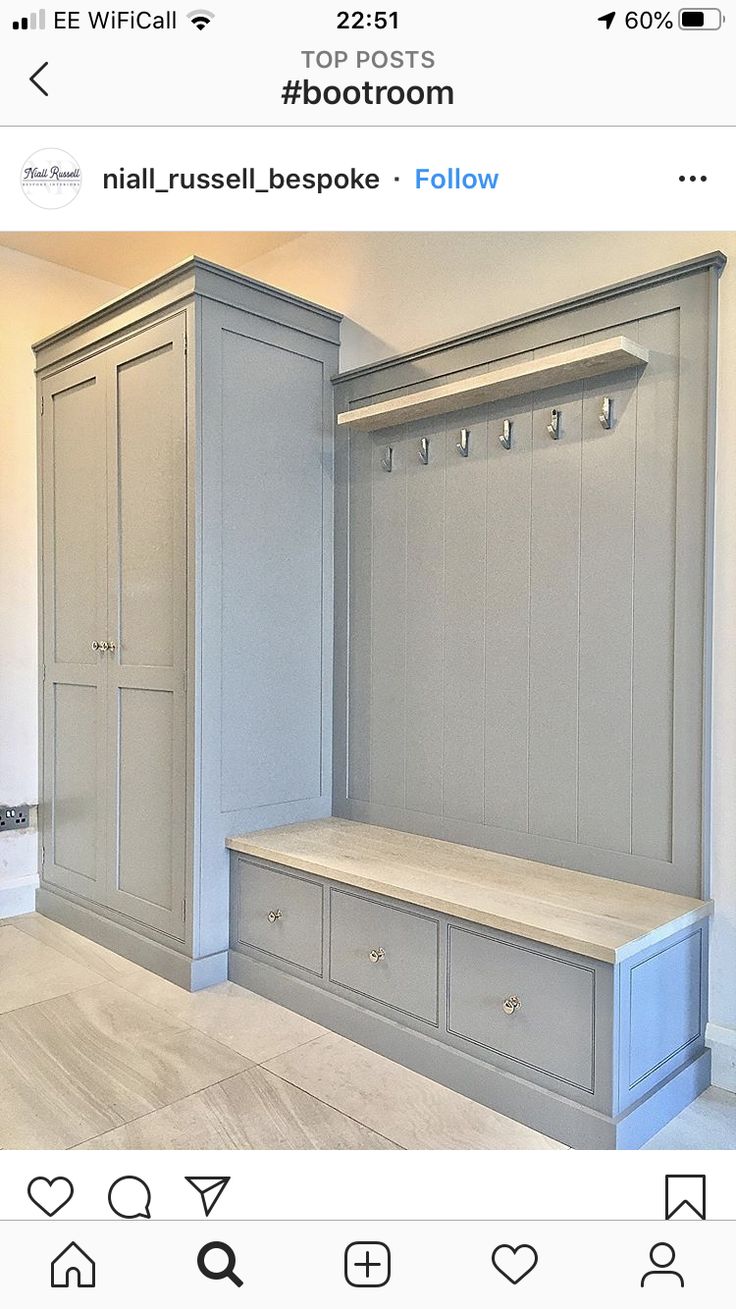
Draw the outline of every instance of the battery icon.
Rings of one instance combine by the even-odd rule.
[[[679,27],[684,30],[717,30],[721,27],[723,19],[719,8],[706,8],[704,9],[680,9],[679,14]]]

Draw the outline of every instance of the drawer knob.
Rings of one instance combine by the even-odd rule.
[[[521,1004],[519,997],[515,995],[511,995],[506,998],[503,1003],[503,1010],[508,1015],[512,1015],[520,1008]]]
[[[373,963],[377,963],[383,960],[386,956],[383,948],[380,947],[372,949],[369,953],[369,960]]]
[[[269,922],[273,924],[282,919],[283,915],[281,909],[277,909],[269,912],[267,916]]]

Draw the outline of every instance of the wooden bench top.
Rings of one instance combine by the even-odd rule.
[[[613,964],[712,913],[711,902],[377,826],[333,818],[268,829],[227,839],[226,845],[233,851],[443,913]]]

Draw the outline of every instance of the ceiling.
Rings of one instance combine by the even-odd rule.
[[[221,232],[217,233],[95,232],[0,232],[0,245],[49,261],[124,287],[133,287],[156,276],[166,269],[195,254],[243,272],[249,263],[260,256],[298,238],[302,233]]]

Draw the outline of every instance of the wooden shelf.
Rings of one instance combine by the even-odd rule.
[[[421,418],[460,410],[487,402],[521,395],[557,385],[605,375],[634,367],[641,368],[649,362],[649,352],[623,335],[501,368],[497,368],[466,378],[338,413],[338,425],[371,432]]]

